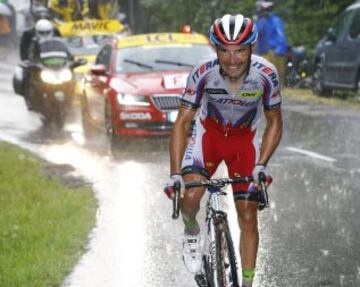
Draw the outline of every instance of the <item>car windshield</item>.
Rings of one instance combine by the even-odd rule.
[[[188,44],[190,45],[158,46],[146,46],[123,48],[118,51],[116,65],[116,73],[136,73],[167,70],[188,70],[198,62],[203,57],[214,52],[212,48],[208,45],[196,45]]]
[[[113,36],[107,35],[93,35],[91,36],[75,36],[67,37],[65,38],[65,42],[71,53],[76,56],[81,55],[93,55],[97,54],[104,43],[108,42],[111,38]]]

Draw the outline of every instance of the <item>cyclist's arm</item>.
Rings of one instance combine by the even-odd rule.
[[[170,140],[170,152],[171,170],[171,174],[177,173],[181,173],[181,164],[187,143],[187,139],[192,121],[197,111],[193,109],[189,109],[185,107],[180,107],[178,115],[173,127]]]
[[[271,156],[276,149],[281,139],[283,127],[281,109],[265,111],[264,113],[267,122],[265,130],[263,135],[259,159],[257,163],[265,165],[267,164]]]

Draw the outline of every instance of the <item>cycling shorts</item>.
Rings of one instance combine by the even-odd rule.
[[[182,163],[182,171],[183,175],[191,173],[196,173],[201,174],[209,179],[216,171],[220,163],[224,161],[227,167],[229,177],[242,176],[251,176],[254,167],[259,155],[259,143],[256,130],[251,130],[251,127],[241,128],[224,127],[210,118],[203,120],[198,118],[194,127],[192,135],[185,151]],[[234,193],[241,192],[253,191],[253,185],[245,184],[233,184],[232,188]]]

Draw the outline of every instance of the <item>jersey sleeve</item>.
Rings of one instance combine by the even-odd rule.
[[[205,85],[210,73],[212,67],[217,64],[217,60],[210,58],[206,58],[206,61],[202,61],[196,65],[194,67],[191,71],[189,75],[187,80],[187,84],[183,95],[181,101],[181,106],[190,109],[195,110],[199,108],[201,104],[202,98],[204,93]]]
[[[262,84],[264,89],[263,98],[263,103],[265,111],[268,111],[280,109],[282,100],[280,89],[280,83],[278,71],[274,65],[271,65],[263,69],[264,74],[262,76]]]

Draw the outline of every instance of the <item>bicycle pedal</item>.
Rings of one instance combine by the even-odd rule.
[[[199,287],[208,287],[207,280],[206,281],[206,276],[203,274],[196,274],[195,277],[194,276],[196,282]]]

